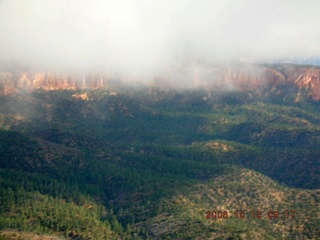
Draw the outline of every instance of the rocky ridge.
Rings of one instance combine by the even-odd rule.
[[[258,96],[267,96],[271,93],[278,95],[284,91],[281,87],[292,86],[299,90],[305,89],[313,100],[320,101],[320,67],[313,66],[293,65],[285,64],[260,66],[258,65],[234,65],[214,67],[210,66],[204,66],[196,64],[191,66],[187,66],[188,70],[183,72],[183,76],[179,81],[189,77],[189,87],[204,87],[207,89],[229,91],[248,91],[253,93]],[[37,89],[48,90],[74,90],[103,88],[109,86],[111,81],[118,78],[107,75],[100,74],[82,75],[47,72],[24,72],[17,74],[6,72],[0,73],[0,95],[6,95],[11,94],[20,89],[31,90]],[[166,74],[166,77],[160,77],[172,86],[177,86],[178,80],[174,78],[172,74]],[[177,70],[174,75],[178,76],[181,70]],[[126,78],[121,80],[126,83]]]

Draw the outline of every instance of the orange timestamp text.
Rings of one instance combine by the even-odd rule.
[[[287,210],[283,211],[275,210],[263,211],[259,210],[243,211],[244,210],[236,211],[216,210],[207,210],[206,213],[206,219],[226,219],[230,218],[241,219],[260,219],[264,218],[273,219],[294,219],[296,211],[294,210]]]

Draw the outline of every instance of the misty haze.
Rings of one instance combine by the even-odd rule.
[[[50,3],[38,0],[32,1],[8,1],[2,0],[0,4],[0,28],[1,36],[0,49],[1,61],[21,64],[33,70],[115,71],[125,74],[138,74],[157,73],[195,59],[210,61],[268,61],[313,58],[319,57],[319,42],[320,34],[317,30],[320,26],[320,18],[318,12],[320,4],[313,0],[301,2],[295,1],[260,1],[240,0],[235,3],[231,1],[210,1],[206,0],[196,1],[147,1],[143,0],[132,2],[124,0],[114,2],[110,1],[56,1]]]

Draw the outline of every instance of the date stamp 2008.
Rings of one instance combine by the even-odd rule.
[[[294,210],[286,210],[282,211],[276,210],[263,211],[259,210],[244,211],[240,210],[241,211],[236,211],[216,210],[207,210],[206,213],[206,218],[209,219],[226,219],[230,218],[241,219],[288,219],[294,219],[296,211]]]

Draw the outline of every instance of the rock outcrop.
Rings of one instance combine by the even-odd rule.
[[[320,101],[320,67],[314,67],[298,65],[286,65],[284,64],[265,66],[242,64],[223,66],[204,66],[200,64],[192,64],[181,70],[175,71],[174,74],[166,74],[166,77],[162,77],[163,80],[173,86],[179,86],[175,83],[181,81],[183,86],[185,80],[187,82],[188,87],[202,87],[216,91],[245,91],[250,92],[257,96],[267,96],[271,94],[282,94],[286,86],[292,86],[299,90],[306,90],[311,98],[316,101]],[[0,73],[0,94],[7,95],[15,92],[20,89],[31,91],[35,89],[50,90],[69,90],[92,89],[107,87],[110,83],[112,77],[100,74],[83,75],[69,74],[58,74],[50,72],[45,73],[41,72],[23,72],[19,74],[9,73]],[[182,76],[178,81],[175,77],[180,75]],[[122,79],[125,83],[127,79]]]
[[[29,90],[31,91],[35,89],[50,90],[67,90],[90,89],[94,89],[108,86],[109,78],[106,76],[98,74],[86,75],[81,76],[73,74],[62,74],[35,72],[24,72],[19,74],[7,73],[0,73],[0,94],[5,95],[11,94],[20,89]]]

